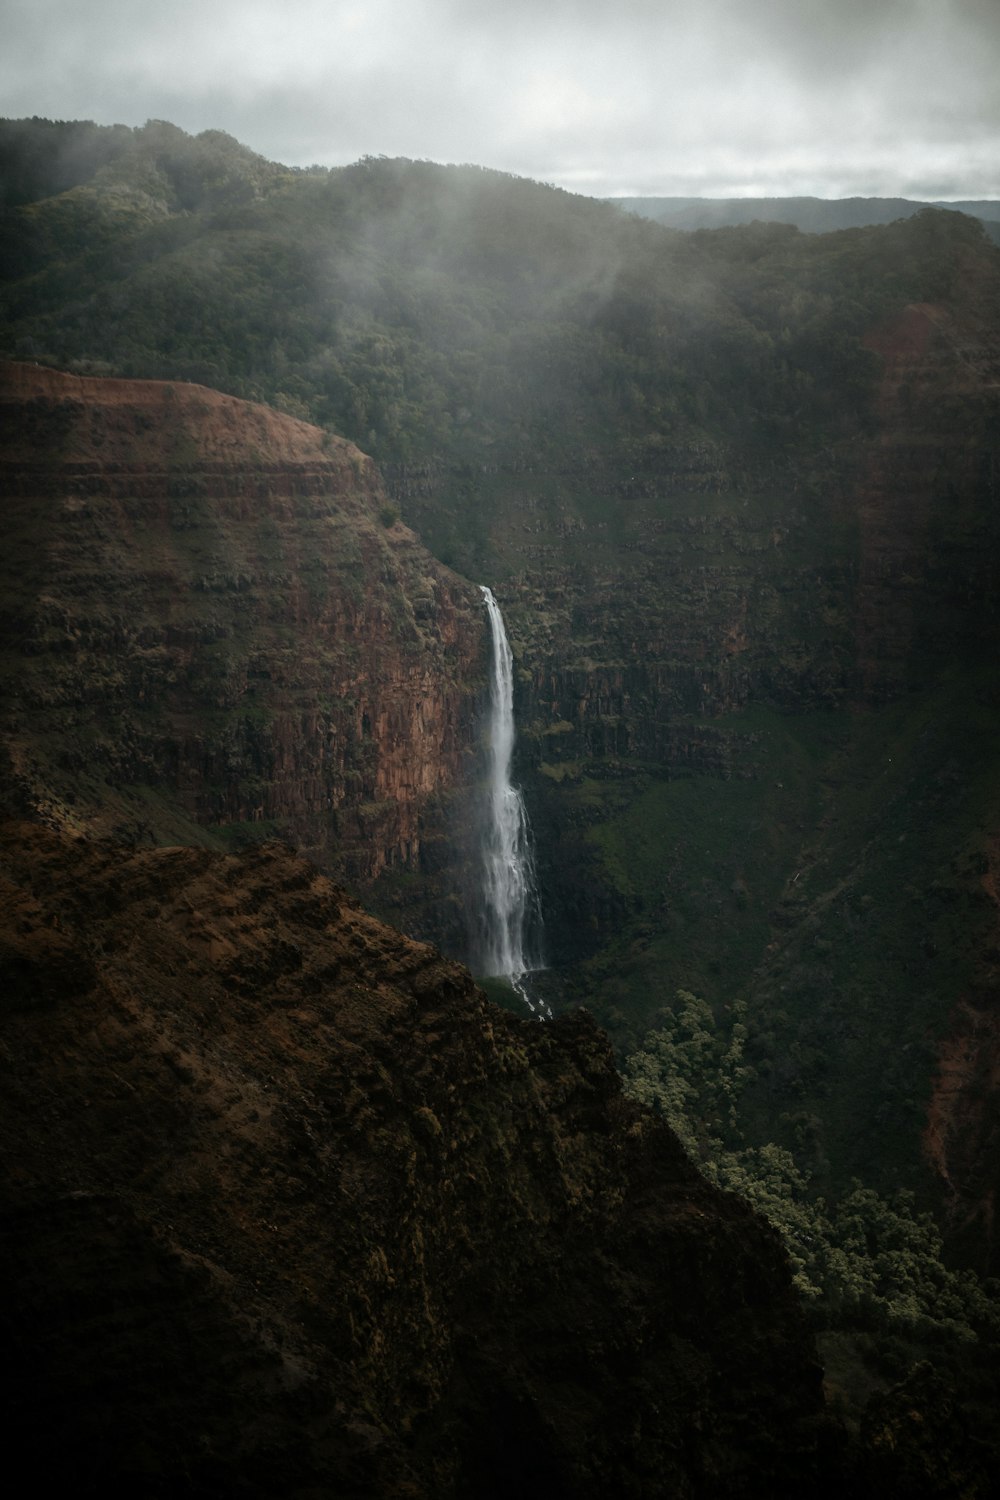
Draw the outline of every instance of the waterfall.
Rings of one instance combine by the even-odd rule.
[[[526,993],[525,976],[541,966],[539,958],[528,953],[526,932],[533,917],[537,920],[537,894],[529,826],[522,797],[509,778],[515,735],[513,704],[513,660],[500,609],[490,589],[480,585],[490,622],[493,661],[488,724],[489,754],[488,800],[482,846],[484,913],[482,971],[487,975],[504,977],[533,1011],[537,1008]]]

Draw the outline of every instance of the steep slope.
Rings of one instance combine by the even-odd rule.
[[[905,1180],[947,1207],[974,1264],[995,1267],[995,1024],[997,913],[989,879],[1000,809],[995,733],[1000,557],[994,475],[1000,392],[1000,322],[996,274],[955,252],[968,280],[945,301],[914,303],[872,327],[864,341],[880,362],[870,430],[831,448],[820,467],[790,452],[767,473],[703,473],[703,494],[665,467],[633,475],[616,548],[601,523],[574,527],[572,569],[535,562],[504,600],[522,660],[533,670],[520,699],[540,774],[530,782],[545,878],[566,916],[556,956],[571,960],[589,942],[597,955],[578,972],[576,993],[602,996],[602,1013],[633,1037],[680,984],[724,1005],[747,1000],[756,1081],[744,1100],[754,1141],[780,1139],[829,1185],[859,1174],[888,1188]],[[532,653],[545,600],[556,600],[557,648]],[[557,613],[567,607],[586,644],[578,654]],[[588,577],[586,603],[572,586],[575,573]],[[529,599],[523,626],[515,599],[522,588]]]
[[[379,925],[308,864],[273,844],[232,857],[194,848],[124,852],[27,825],[6,825],[2,851],[3,1313],[9,1456],[27,1461],[37,1483],[78,1493],[259,1497],[508,1495],[521,1485],[558,1497],[800,1495],[833,1459],[815,1363],[776,1237],[738,1202],[707,1187],[663,1124],[622,1097],[605,1038],[583,1014],[543,1026],[491,1008],[463,971]]]
[[[10,364],[0,371],[0,403],[6,439],[0,461],[6,498],[3,605],[3,723],[8,802],[60,826],[115,831],[122,840],[233,841],[283,830],[332,869],[366,882],[388,867],[442,869],[454,844],[447,806],[467,790],[474,772],[478,705],[489,642],[478,592],[430,558],[388,503],[370,461],[350,445],[289,417],[194,386],[86,379]]]

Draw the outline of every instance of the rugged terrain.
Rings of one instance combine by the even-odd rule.
[[[300,567],[295,540],[276,559],[259,529],[251,569],[235,529],[171,500],[171,548],[189,534],[213,562],[180,552],[194,588],[224,587],[223,641],[194,633],[207,681],[180,674],[191,710],[180,724],[155,729],[143,769],[111,767],[112,782],[182,776],[186,822],[158,823],[132,804],[114,821],[164,837],[245,837],[252,820],[286,827],[401,925],[465,952],[460,904],[467,808],[452,809],[475,733],[469,695],[482,634],[465,633],[453,666],[442,657],[452,600],[476,598],[425,557],[390,600],[377,577],[387,550],[416,559],[391,516],[393,504],[433,555],[496,591],[517,653],[521,774],[536,828],[554,1006],[581,998],[611,1027],[622,1055],[639,1043],[681,986],[707,998],[721,1021],[747,1000],[754,1081],[743,1097],[744,1130],[796,1152],[826,1190],[842,1191],[854,1175],[912,1187],[949,1220],[963,1255],[996,1266],[992,1226],[997,918],[990,885],[1000,808],[995,756],[998,549],[994,481],[1000,358],[1000,257],[975,221],[950,211],[822,236],[767,223],[681,235],[569,194],[476,169],[368,159],[336,172],[289,173],[213,131],[194,139],[159,121],[135,132],[13,121],[0,134],[13,190],[0,221],[0,341],[9,351],[78,369],[212,383],[349,435],[380,464],[391,500],[378,500],[351,572],[368,593],[346,625],[373,619],[357,662],[286,662],[269,688],[249,676],[239,581],[256,617],[289,588],[307,641],[330,641],[340,616],[314,600],[326,584]],[[431,677],[390,667],[400,692],[369,734],[356,683],[380,682],[370,636],[430,653]],[[125,732],[61,748],[69,721],[50,717],[50,765],[85,767],[151,735],[129,705]],[[443,768],[418,744],[416,790],[384,741],[420,741],[410,689],[428,704]],[[225,483],[254,486],[252,445]],[[354,701],[328,720],[323,680]],[[252,687],[275,724],[249,715]],[[28,577],[37,576],[38,548],[28,528]],[[280,687],[281,673],[302,680],[299,698]]]
[[[968,301],[962,307],[912,303],[864,339],[878,361],[872,428],[830,448],[821,476],[793,452],[781,468],[732,473],[732,453],[678,455],[632,476],[612,530],[606,517],[573,520],[563,563],[553,529],[522,542],[523,569],[501,593],[522,665],[519,703],[522,745],[544,881],[558,915],[551,946],[574,995],[600,994],[604,1017],[633,1037],[672,993],[663,976],[718,1002],[748,1001],[757,1084],[750,1091],[756,1135],[807,1151],[819,1173],[866,1175],[882,1159],[886,1183],[921,1184],[920,1154],[936,1176],[968,1255],[995,1268],[995,1098],[998,917],[993,878],[1000,800],[995,751],[1000,554],[994,478],[1000,354],[997,325]]]
[[[389,504],[371,462],[349,444],[290,417],[191,385],[78,378],[22,364],[0,368],[6,537],[3,609],[3,730],[7,804],[67,829],[113,832],[126,842],[234,842],[281,830],[332,870],[362,883],[393,866],[425,871],[430,881],[450,867],[452,943],[461,950],[463,929],[453,906],[464,817],[460,799],[475,779],[480,698],[489,643],[478,591],[430,557]]]
[[[24,824],[5,826],[0,861],[3,985],[2,1194],[3,1304],[8,1457],[56,1492],[174,1496],[505,1496],[522,1487],[566,1497],[799,1495],[841,1461],[836,1427],[824,1417],[818,1367],[776,1235],[737,1200],[707,1187],[662,1122],[624,1099],[605,1036],[581,1013],[544,1026],[490,1006],[464,971],[371,919],[313,867],[275,844],[229,856],[202,849],[122,850]]]
[[[12,187],[0,217],[0,348],[107,383],[19,367],[6,386],[11,542],[3,654],[11,811],[136,845],[204,842],[230,849],[282,829],[397,923],[463,953],[469,834],[486,632],[472,579],[490,583],[502,605],[516,655],[520,777],[533,818],[550,969],[537,980],[557,1013],[583,1000],[608,1027],[633,1080],[664,1037],[709,1104],[683,1126],[706,1162],[718,1144],[743,1170],[742,1190],[807,1228],[826,1211],[874,1269],[883,1250],[892,1288],[823,1290],[816,1313],[829,1337],[867,1345],[852,1400],[899,1374],[927,1338],[948,1379],[978,1365],[980,1412],[995,1405],[995,1383],[965,1315],[932,1308],[939,1266],[921,1208],[947,1233],[948,1275],[997,1271],[1000,799],[996,749],[999,567],[995,443],[1000,424],[1000,257],[978,223],[952,212],[822,236],[771,223],[683,234],[505,174],[371,158],[335,172],[289,173],[213,131],[194,139],[158,121],[140,131],[16,121],[0,132]],[[927,1416],[924,1377],[881,1402],[888,1448]],[[686,1073],[642,1077],[673,1117]],[[946,1463],[927,1493],[978,1492]]]

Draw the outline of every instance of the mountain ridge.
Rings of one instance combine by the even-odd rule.
[[[788,223],[806,233],[826,233],[893,222],[930,209],[959,213],[976,218],[995,241],[1000,237],[1000,200],[925,201],[896,197],[869,197],[823,198],[811,196],[775,197],[622,196],[603,200],[672,228],[689,231],[732,226],[758,221]]]

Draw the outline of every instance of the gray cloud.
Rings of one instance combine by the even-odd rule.
[[[221,127],[267,156],[294,164],[341,164],[367,152],[479,162],[593,193],[872,194],[951,197],[1000,197],[1000,9],[995,0],[647,0],[547,0],[509,0],[502,6],[469,0],[262,0],[177,0],[168,8],[117,0],[5,0],[0,90],[3,112],[139,124],[149,117],[169,118],[189,131]]]

